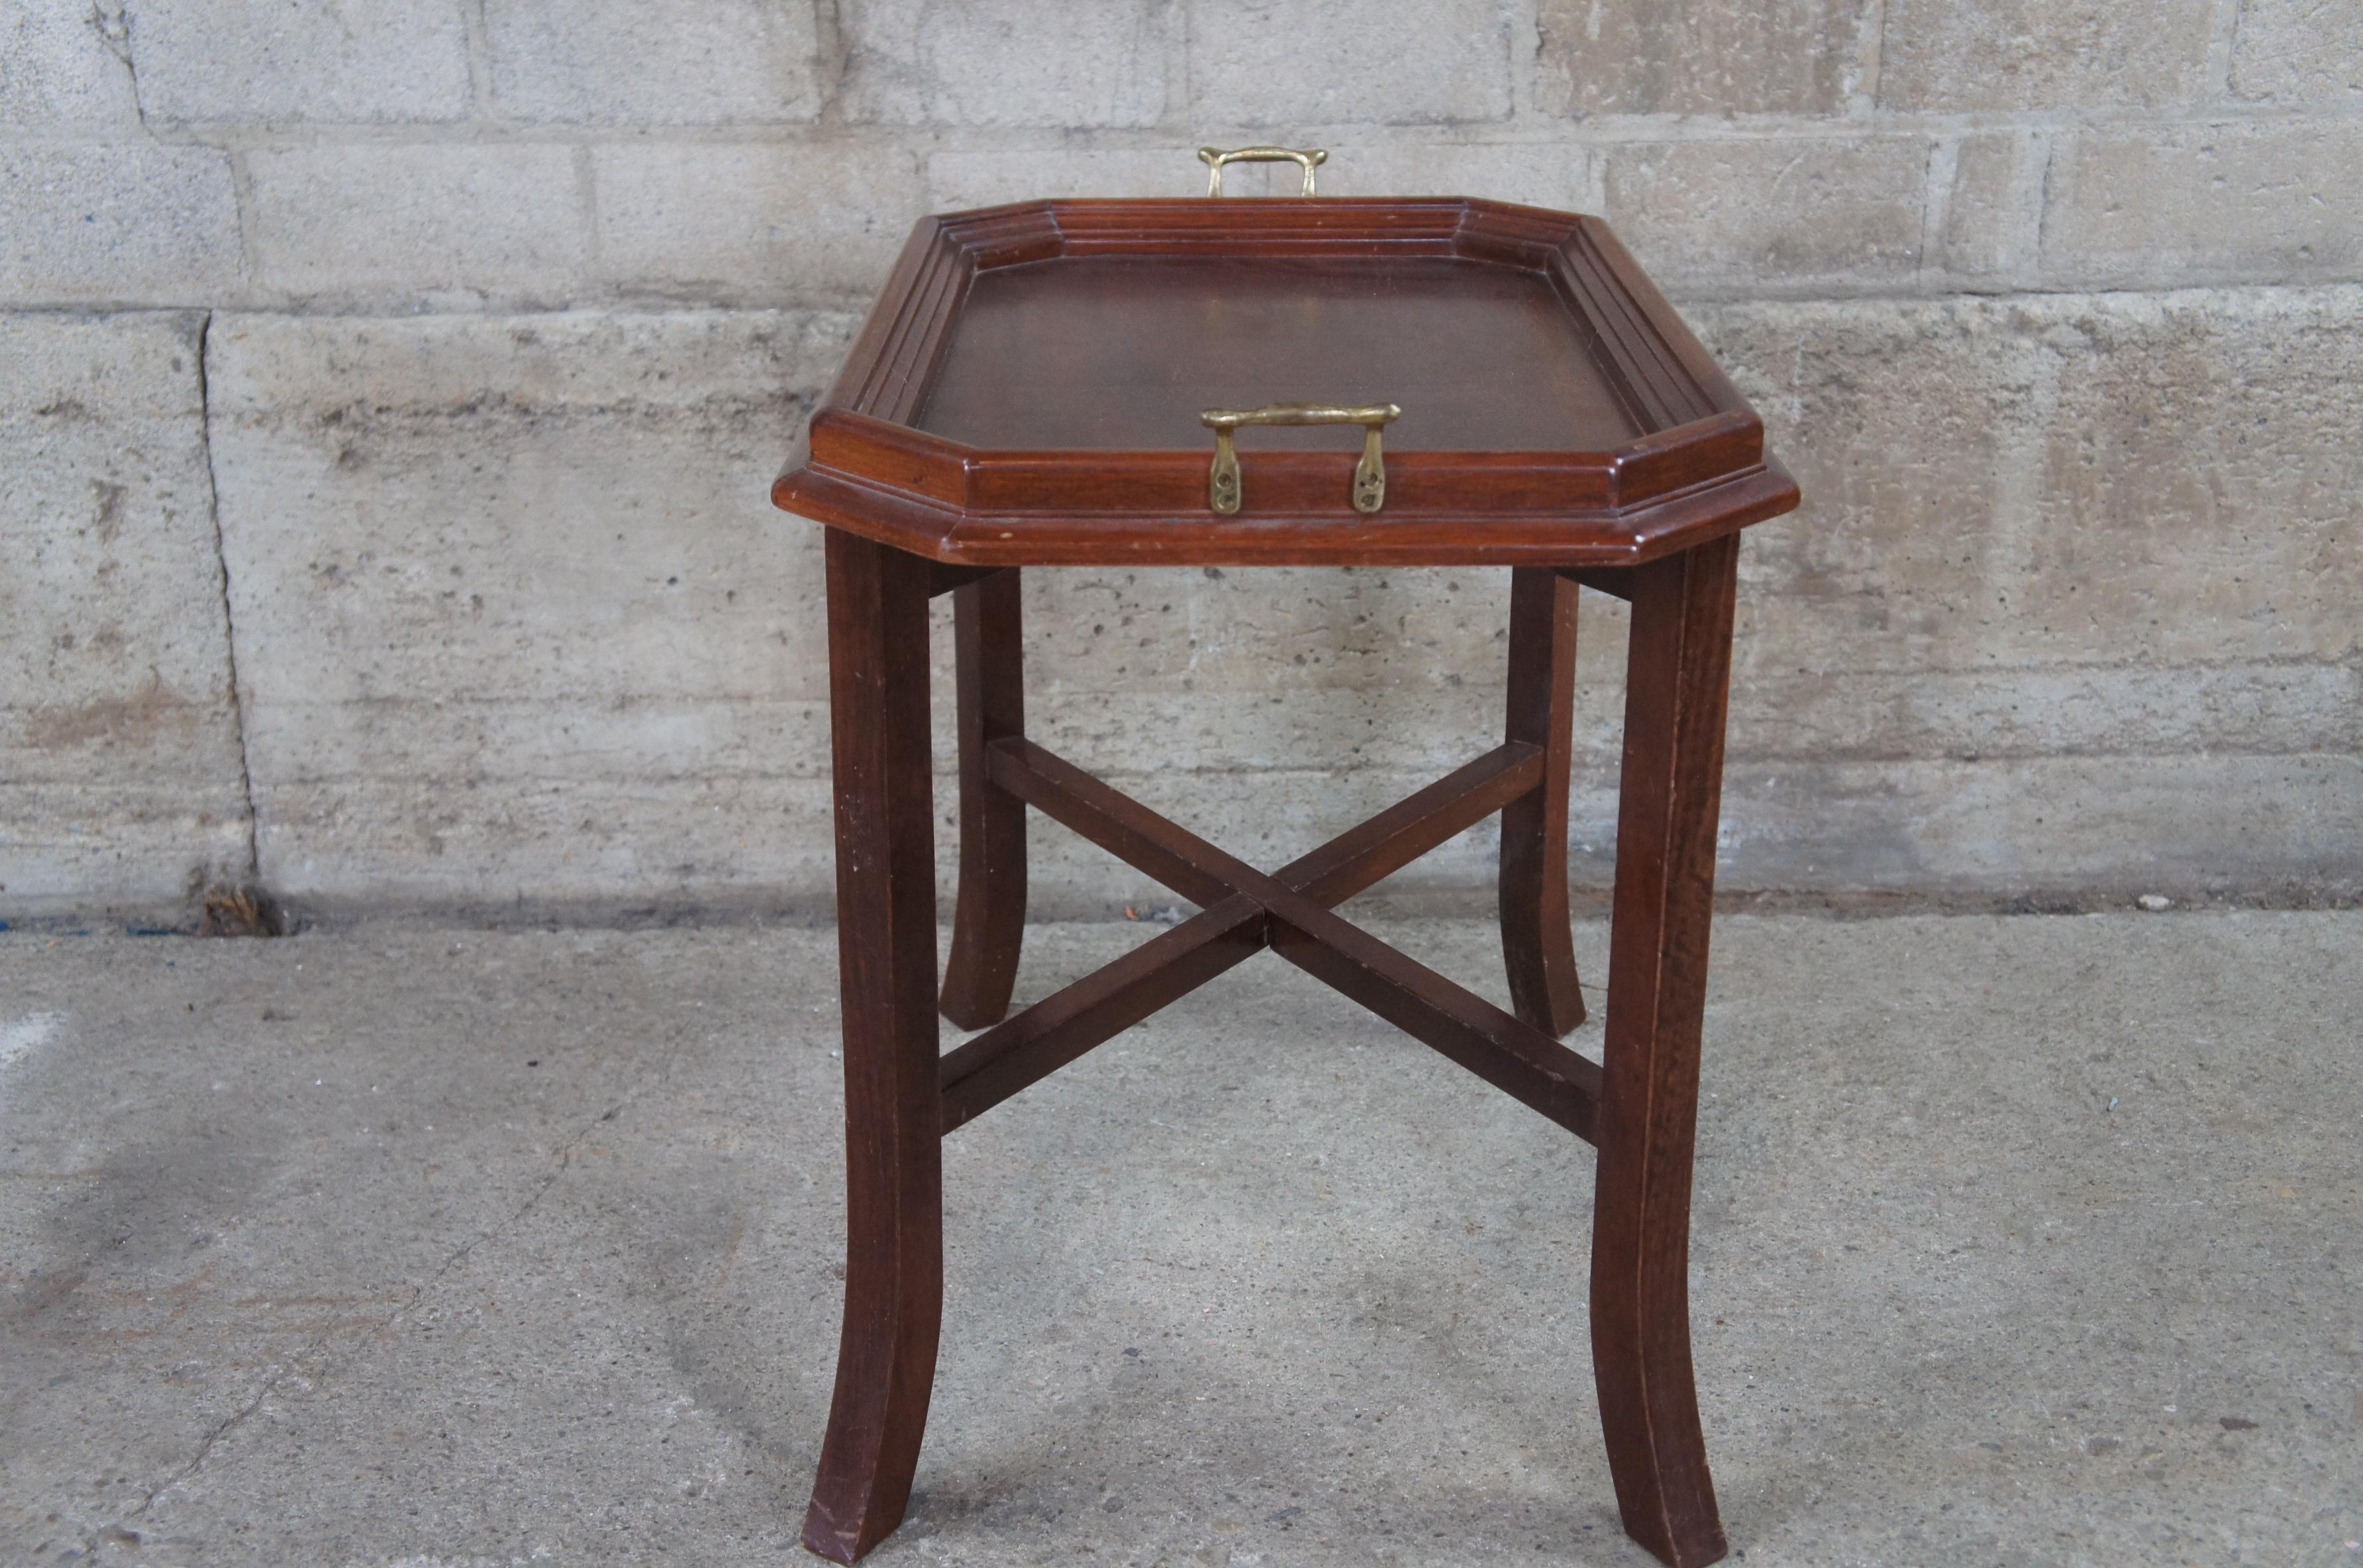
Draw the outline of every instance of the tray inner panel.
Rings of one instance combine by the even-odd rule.
[[[1288,402],[1399,403],[1404,413],[1384,434],[1389,449],[1497,451],[1603,450],[1639,435],[1547,277],[1514,267],[1445,257],[1357,258],[1082,257],[987,270],[974,277],[915,423],[923,431],[985,449],[1213,449],[1198,411]],[[1359,447],[1359,427],[1252,427],[1238,434],[1241,447]]]

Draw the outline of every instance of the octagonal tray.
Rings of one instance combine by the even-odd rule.
[[[1764,451],[1760,421],[1600,219],[1475,199],[1053,200],[931,217],[919,223],[773,498],[782,508],[948,563],[981,565],[1137,560],[1143,564],[1423,563],[1636,564],[1793,508],[1797,489]],[[1249,427],[1237,433],[1237,512],[1217,513],[1208,492],[1216,444],[1201,411],[1305,401],[1401,407],[1383,433],[1383,502],[1367,513],[1353,503],[1364,432],[1352,425]]]

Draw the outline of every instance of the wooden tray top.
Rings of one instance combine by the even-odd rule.
[[[773,497],[781,507],[945,562],[981,565],[1137,560],[1143,564],[1465,563],[1636,564],[1793,508],[1796,487],[1763,449],[1760,421],[1602,222],[1584,216],[1465,199],[1034,202],[921,221]],[[1383,432],[1384,501],[1366,513],[1351,499],[1365,432],[1356,425],[1250,426],[1237,431],[1237,511],[1222,515],[1208,500],[1216,441],[1200,412],[1298,401],[1401,406]]]

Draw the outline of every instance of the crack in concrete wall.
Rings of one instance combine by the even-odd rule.
[[[227,701],[237,734],[239,790],[243,801],[247,844],[247,862],[239,886],[267,899],[261,878],[260,828],[255,799],[243,690],[239,670],[239,639],[229,579],[229,566],[223,542],[213,435],[213,411],[207,366],[213,313],[207,312],[200,325],[195,347],[201,434],[206,480],[206,512],[211,523],[225,644]]]

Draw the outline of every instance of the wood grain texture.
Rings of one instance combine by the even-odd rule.
[[[803,1540],[813,1551],[849,1563],[893,1529],[906,1507],[932,1388],[941,1307],[941,1189],[936,1003],[936,922],[926,604],[930,575],[925,560],[833,530],[826,540],[832,740],[837,822],[838,914],[848,1139],[848,1238],[845,1307],[831,1415]]]
[[[1382,400],[1409,386],[1423,392],[1385,432],[1400,451],[1512,451],[1615,447],[1642,434],[1545,274],[1460,258],[1219,258],[1106,256],[982,272],[971,283],[954,336],[912,425],[950,442],[982,450],[1204,450],[1209,443],[1197,416],[1204,407],[1257,407],[1283,376],[1299,392],[1350,403]],[[1242,433],[1242,453],[1291,447],[1359,452],[1359,429],[1298,425]],[[1506,360],[1492,350],[1510,340],[1525,350]]]
[[[947,1133],[1268,945],[1269,929],[1263,906],[1247,894],[1233,894],[1188,921],[955,1049],[943,1058],[944,1128]],[[1505,743],[1281,868],[1273,879],[1326,907],[1350,898],[1532,790],[1543,762],[1538,747]]]
[[[1536,745],[1543,751],[1542,775],[1532,790],[1505,805],[1502,815],[1497,899],[1509,990],[1517,1017],[1554,1037],[1562,1037],[1582,1023],[1586,1016],[1574,955],[1568,891],[1568,835],[1579,586],[1548,569],[1522,568],[1513,570],[1506,687],[1506,739]]]
[[[1026,898],[1026,806],[990,778],[987,748],[995,741],[1022,735],[1025,728],[1019,573],[1008,569],[953,590],[959,769],[960,861],[953,932],[940,994],[940,1011],[961,1028],[979,1029],[1000,1021],[1007,1010],[1019,962]]]
[[[1725,1549],[1692,1380],[1686,1282],[1690,1195],[1738,531],[1796,505],[1796,486],[1762,448],[1761,423],[1604,226],[1593,219],[1478,201],[1039,202],[931,218],[918,227],[773,499],[828,526],[852,1234],[838,1385],[805,1540],[847,1561],[891,1530],[905,1504],[924,1420],[941,1298],[939,1138],[1257,952],[1270,949],[1599,1147],[1592,1312],[1595,1369],[1620,1513],[1629,1533],[1676,1568],[1712,1562]],[[1015,565],[1513,565],[1503,745],[1273,873],[1260,872],[1025,739]],[[1578,584],[1629,601],[1632,624],[1603,1063],[1559,1043],[1584,1018],[1567,912],[1567,812]],[[1024,907],[1024,812],[1030,804],[1156,878],[1203,911],[1083,979],[1005,1019]],[[1331,908],[1493,812],[1503,812],[1500,917],[1514,1012],[1495,1007],[1358,929]],[[985,1032],[936,1057],[925,601],[954,593],[961,771],[962,874],[943,1010]],[[1243,448],[1241,512],[1212,513],[1198,406],[1299,400],[1402,402],[1381,514],[1351,510],[1352,434],[1282,430]]]
[[[1147,564],[1636,564],[1794,506],[1795,486],[1762,453],[1761,423],[1598,219],[1470,200],[1315,200],[1259,202],[1071,201],[1025,204],[928,219],[916,229],[841,376],[812,416],[804,452],[773,487],[780,506],[949,563],[1045,564],[1124,559]],[[1240,512],[1218,516],[1204,501],[1211,442],[1195,422],[1201,407],[1300,400],[1400,402],[1406,412],[1389,435],[1387,503],[1370,517],[1350,507],[1353,435],[1314,429],[1260,431],[1242,447]]]
[[[1675,1568],[1697,1568],[1725,1551],[1692,1381],[1687,1282],[1691,1187],[1738,540],[1734,536],[1642,569],[1635,574],[1601,1109],[1591,1300],[1595,1375],[1620,1513],[1629,1534]]]
[[[1238,895],[1227,898],[948,1053],[941,1065],[942,1129],[947,1134],[1259,951],[1266,945],[1264,911],[1253,899]]]
[[[1031,742],[1003,742],[993,748],[994,776],[1031,804],[1196,902],[1211,905],[1239,892],[1259,904],[1268,916],[1267,938],[1275,952],[1531,1108],[1582,1136],[1591,1138],[1600,1068],[1545,1033],[1361,931],[1275,877],[1264,875]]]

